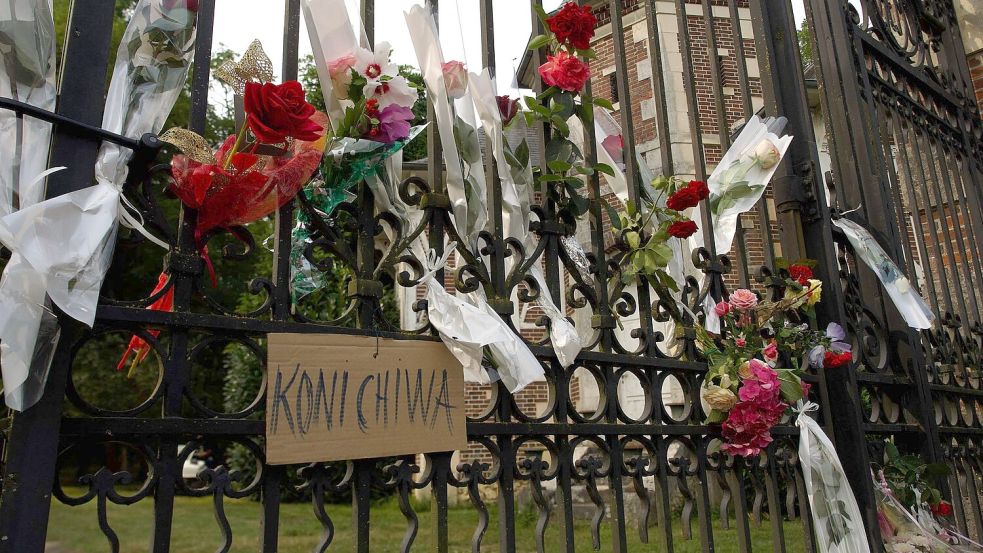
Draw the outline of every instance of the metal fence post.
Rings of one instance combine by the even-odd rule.
[[[821,323],[846,321],[843,292],[837,284],[840,277],[832,233],[831,216],[820,174],[818,152],[806,96],[805,81],[791,5],[788,1],[754,0],[751,5],[755,34],[758,39],[758,54],[766,111],[770,115],[784,115],[790,120],[786,132],[795,136],[786,160],[774,178],[774,194],[782,231],[783,253],[789,258],[808,257],[817,260],[816,275],[825,283],[824,298],[817,307],[817,316]],[[852,370],[820,370],[820,394],[827,430],[831,430],[843,466],[865,518],[868,535],[874,548],[880,545],[875,502],[869,472],[869,465],[858,385]],[[841,55],[834,63],[853,60],[844,54],[848,46],[838,49]],[[836,79],[838,74],[824,70],[822,79]],[[841,115],[825,113],[826,118]],[[822,36],[821,40],[831,40],[830,36]]]

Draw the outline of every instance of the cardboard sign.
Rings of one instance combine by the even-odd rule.
[[[381,339],[363,336],[296,334],[268,334],[266,434],[267,463],[284,464],[368,458],[461,449],[467,446],[463,368],[441,342]]]

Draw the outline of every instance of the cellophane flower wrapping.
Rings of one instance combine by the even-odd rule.
[[[875,273],[899,312],[911,328],[920,330],[929,329],[933,326],[935,316],[932,310],[891,258],[866,228],[847,218],[833,219],[833,224],[842,230],[853,247],[854,255],[861,260]]]
[[[490,73],[486,70],[481,73],[472,73],[468,76],[473,99],[486,136],[490,138],[491,149],[498,171],[502,196],[504,239],[511,238],[521,242],[528,256],[536,249],[536,241],[530,227],[533,182],[531,162],[527,155],[523,160],[513,152],[505,139],[505,131]],[[559,362],[565,368],[572,365],[583,346],[576,329],[556,304],[552,296],[541,268],[537,262],[527,270],[539,287],[540,296],[537,302],[550,320],[549,331],[551,344]],[[513,255],[506,259],[506,273],[515,270]]]
[[[816,539],[817,550],[821,553],[869,553],[870,549],[862,516],[833,444],[809,413],[818,410],[817,404],[802,400],[795,409],[798,413],[796,424],[800,428],[798,456],[809,502]]]
[[[185,205],[198,211],[197,233],[199,238],[215,228],[225,228],[252,223],[272,213],[295,196],[319,165],[325,146],[324,136],[314,141],[289,140],[282,155],[259,155],[243,152],[234,154],[225,169],[228,154],[236,139],[230,135],[215,155],[216,164],[203,164],[183,155],[175,155],[172,159],[173,190]],[[325,128],[328,120],[324,114],[318,113],[310,119]]]
[[[444,76],[444,68],[447,61],[444,57],[433,17],[424,7],[416,5],[404,14],[429,97],[433,103],[446,173],[447,192],[451,202],[455,225],[465,242],[464,247],[473,248],[479,232],[485,229],[488,220],[487,209],[487,190],[474,110],[472,91],[468,89],[455,93],[455,98],[450,98]]]
[[[379,140],[368,139],[344,127],[346,119],[355,105],[349,97],[350,71],[365,72],[361,64],[379,61],[379,85],[387,84],[386,89],[377,91],[367,82],[362,94],[375,97],[383,103],[409,109],[416,100],[415,91],[411,99],[405,78],[395,75],[398,68],[388,60],[391,50],[387,43],[380,43],[373,52],[360,23],[354,26],[344,0],[303,0],[302,5],[323,95],[332,130],[321,166],[321,178],[311,181],[302,192],[323,219],[329,217],[338,205],[355,197],[351,190],[365,180],[377,194],[393,193],[400,176],[392,171],[401,165],[402,148],[423,130],[423,126],[410,128],[408,134],[401,138],[390,136],[389,127],[380,124]],[[326,285],[327,279],[303,254],[311,240],[309,215],[300,210],[297,224],[292,233],[291,262],[291,290],[295,301]],[[362,31],[356,37],[355,26]],[[382,78],[393,79],[383,83]]]
[[[55,35],[51,0],[15,0],[0,4],[0,69],[0,96],[12,99],[53,112],[56,104],[55,61]],[[18,208],[35,204],[44,198],[44,181],[35,180],[47,167],[51,124],[28,116],[19,117],[11,110],[0,110],[0,159],[5,160],[0,169],[0,217],[11,213]]]
[[[45,384],[51,360],[60,335],[60,328],[45,296],[43,283],[35,281],[33,268],[15,251],[0,279],[0,290],[20,289],[21,298],[0,291],[0,309],[12,314],[26,308],[24,320],[16,320],[0,315],[0,351],[3,358],[20,357],[17,361],[1,363],[4,374],[5,389],[10,389],[8,396],[14,405],[31,405],[39,399]],[[55,31],[50,0],[16,0],[0,5],[0,89],[0,95],[50,111],[55,109],[57,92],[55,80]],[[42,201],[45,190],[45,178],[40,178],[47,166],[52,124],[25,115],[21,117],[9,110],[0,110],[0,160],[7,160],[0,168],[0,218]],[[27,347],[35,349],[29,360]]]
[[[30,362],[37,343],[42,313],[36,307],[43,304],[45,293],[68,315],[88,325],[93,325],[100,289],[111,262],[115,244],[118,220],[160,243],[143,229],[138,219],[121,206],[123,185],[132,151],[105,142],[99,152],[95,168],[96,185],[28,206],[0,220],[0,238],[18,257],[0,287],[3,306],[0,310],[0,337],[7,404],[18,411],[29,407],[40,395],[26,397],[22,385],[30,377],[43,388],[43,379],[35,378],[48,367],[31,368]],[[159,0],[139,0],[129,21],[116,57],[102,125],[104,129],[135,139],[160,131],[184,85],[194,52],[196,13],[181,3],[170,3]],[[9,323],[14,313],[18,317],[15,325]]]
[[[788,120],[783,117],[761,119],[755,114],[745,124],[743,129],[707,180],[710,193],[708,205],[713,225],[713,238],[717,255],[727,254],[731,251],[739,217],[754,207],[763,195],[793,139],[791,135],[781,135]],[[719,320],[713,312],[714,299],[708,294],[704,301],[705,325],[710,332],[719,332]],[[701,228],[689,238],[689,247],[691,251],[704,246],[706,240]],[[694,276],[702,283],[706,276],[698,272]]]
[[[983,545],[976,542],[943,525],[926,509],[919,507],[914,513],[891,494],[890,489],[874,478],[875,495],[877,499],[877,512],[880,533],[886,553],[983,553]]]

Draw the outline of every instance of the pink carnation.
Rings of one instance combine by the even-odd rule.
[[[729,299],[729,303],[732,308],[741,311],[745,311],[754,308],[758,303],[757,295],[753,292],[747,289],[742,288],[731,293]]]
[[[731,307],[729,303],[725,301],[720,301],[722,302],[717,303],[714,308],[715,314],[719,317],[723,317],[727,315],[730,311]]]

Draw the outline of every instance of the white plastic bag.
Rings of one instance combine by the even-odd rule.
[[[821,553],[869,553],[870,549],[861,512],[832,443],[815,420],[807,414],[818,410],[817,404],[800,400],[794,409],[798,413],[796,424],[799,428],[799,461],[808,496],[817,543],[817,550]]]
[[[910,282],[878,243],[868,230],[851,220],[844,218],[832,220],[834,225],[842,230],[853,247],[855,256],[863,261],[877,276],[900,313],[910,327],[919,330],[928,329],[932,327],[935,316],[930,307],[912,286]]]

